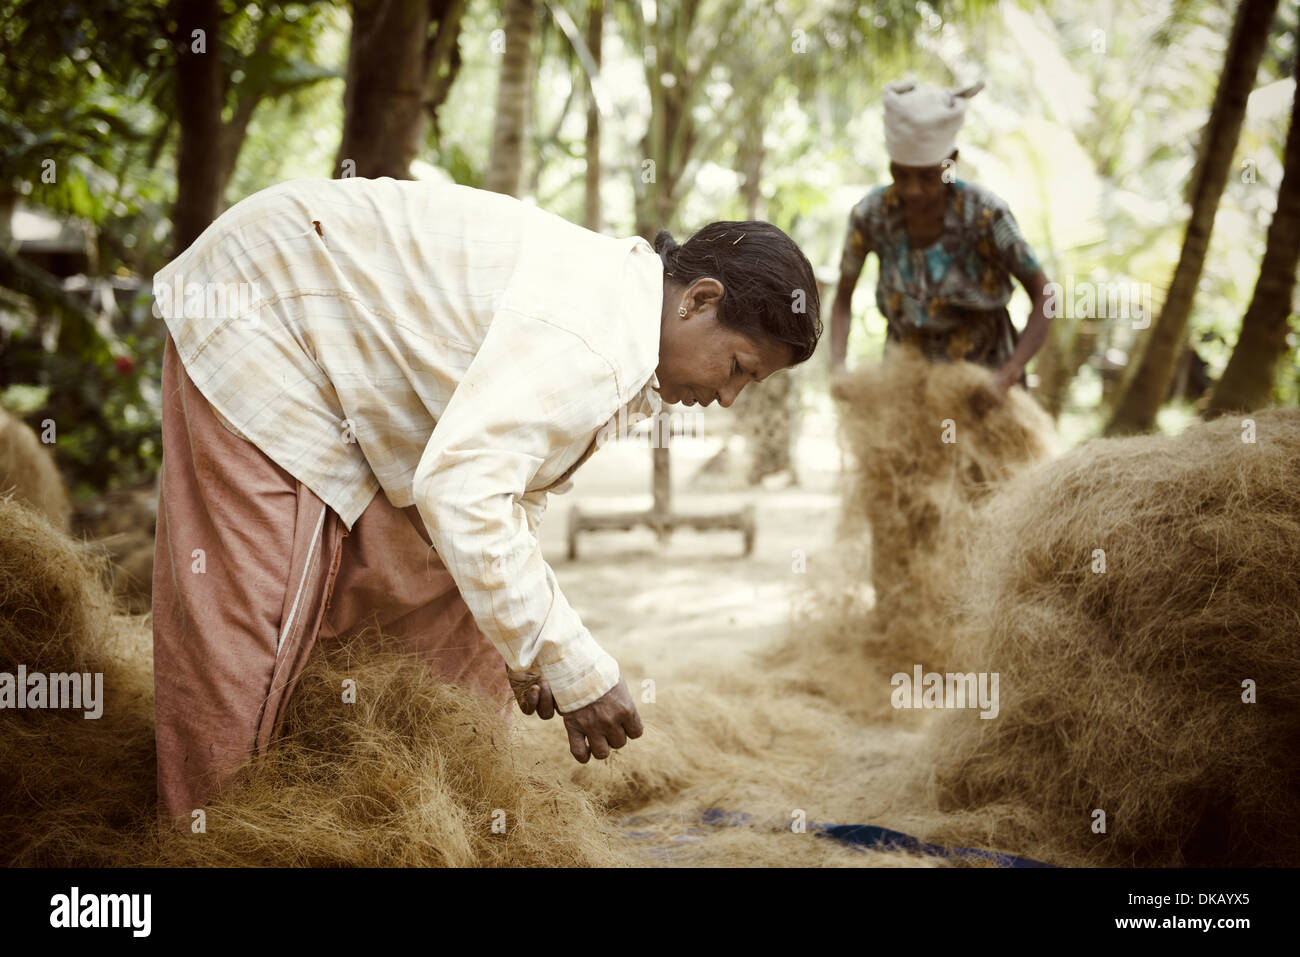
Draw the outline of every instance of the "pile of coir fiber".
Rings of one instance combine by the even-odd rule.
[[[470,692],[438,681],[421,661],[384,647],[381,639],[369,634],[312,661],[291,697],[282,738],[206,811],[206,834],[187,834],[163,843],[163,859],[170,864],[217,866],[601,866],[621,863],[610,842],[609,830],[585,794],[533,769],[528,755],[512,742],[506,722]],[[344,681],[355,681],[356,703],[343,702]]]
[[[48,448],[42,444],[30,427],[4,409],[0,407],[0,497],[9,494],[46,517],[52,524],[65,532],[68,528],[71,509],[60,475]]]
[[[102,556],[73,542],[39,515],[11,499],[0,504],[0,669],[14,674],[21,663],[29,673],[102,672],[105,701],[101,718],[85,719],[83,710],[0,710],[0,838],[5,864],[46,866],[135,864],[258,865],[572,865],[617,863],[607,832],[584,792],[534,773],[499,716],[467,692],[440,682],[417,661],[385,651],[381,641],[358,642],[314,659],[292,697],[284,739],[265,760],[251,764],[233,791],[207,809],[206,831],[157,841],[151,647],[146,620],[115,616]],[[342,703],[343,678],[356,681],[356,703]]]
[[[984,508],[962,592],[964,611],[958,652],[965,670],[999,672],[1001,704],[998,718],[982,721],[974,711],[947,711],[933,727],[923,765],[932,769],[933,797],[939,810],[978,827],[993,845],[1060,863],[1163,865],[1300,865],[1300,525],[1300,410],[1271,410],[1196,426],[1180,436],[1090,441],[1059,460],[1013,480]]]
[[[879,718],[900,716],[890,708],[890,675],[920,666],[942,672],[950,659],[953,603],[961,574],[962,544],[975,520],[975,509],[1002,483],[1053,455],[1055,428],[1049,416],[1021,388],[1013,388],[1000,405],[991,399],[992,373],[969,362],[929,362],[913,347],[888,351],[884,360],[848,375],[837,385],[843,441],[855,461],[844,493],[844,539],[840,544],[842,573],[817,585],[805,598],[796,621],[797,638],[780,652],[781,661],[798,661],[797,690],[824,694],[854,713]]]
[[[132,613],[148,612],[150,606],[154,549],[153,489],[105,493],[96,503],[78,507],[77,512],[105,512],[89,522],[85,514],[76,514],[69,501],[62,479],[50,450],[24,422],[0,407],[0,496],[9,495],[42,515],[61,531],[72,530],[76,538],[95,537],[97,550],[105,551],[110,558],[111,586],[120,610]]]
[[[102,717],[86,719],[86,709],[0,709],[0,842],[4,864],[45,866],[104,865],[135,860],[142,825],[152,818],[155,799],[155,772],[151,658],[146,627],[140,620],[115,616],[103,557],[74,541],[36,512],[12,498],[0,500],[0,671],[16,677],[21,664],[29,674],[103,674]]]
[[[293,696],[284,740],[267,759],[251,766],[233,791],[207,810],[206,832],[157,841],[151,645],[146,620],[115,616],[102,555],[78,545],[26,506],[0,499],[0,669],[15,675],[21,663],[28,673],[102,672],[105,701],[100,719],[86,719],[83,710],[0,710],[0,842],[7,865],[217,864],[222,865],[550,865],[614,863],[618,860],[586,794],[530,772],[501,718],[466,692],[438,681],[419,662],[386,652],[379,641],[344,646],[336,655],[316,657]],[[356,704],[342,703],[342,679],[356,681]]]

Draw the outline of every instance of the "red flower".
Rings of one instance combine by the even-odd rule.
[[[135,369],[135,361],[130,356],[117,356],[114,361],[115,368],[119,373],[124,375],[129,374]]]

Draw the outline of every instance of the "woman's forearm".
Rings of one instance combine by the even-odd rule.
[[[1033,300],[1033,305],[1024,330],[1011,356],[998,372],[999,377],[1009,383],[1017,381],[1028,363],[1039,350],[1045,342],[1050,328],[1051,319],[1047,316],[1046,308],[1048,299],[1046,291],[1047,279],[1040,271],[1032,280],[1028,289]]]

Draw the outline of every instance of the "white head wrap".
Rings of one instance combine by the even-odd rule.
[[[907,80],[888,84],[883,94],[886,147],[892,161],[905,166],[925,167],[938,165],[951,154],[955,147],[956,137],[964,119],[969,99],[983,88],[982,82],[961,90],[946,89]]]

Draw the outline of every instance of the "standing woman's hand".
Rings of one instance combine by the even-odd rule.
[[[995,371],[989,385],[979,387],[971,397],[971,411],[976,417],[981,419],[1003,404],[1011,387],[1019,381],[1021,370],[1013,370],[1005,366]]]
[[[1023,368],[1008,366],[1003,366],[994,373],[993,387],[999,401],[1004,400],[1012,386],[1018,383],[1023,373]]]

